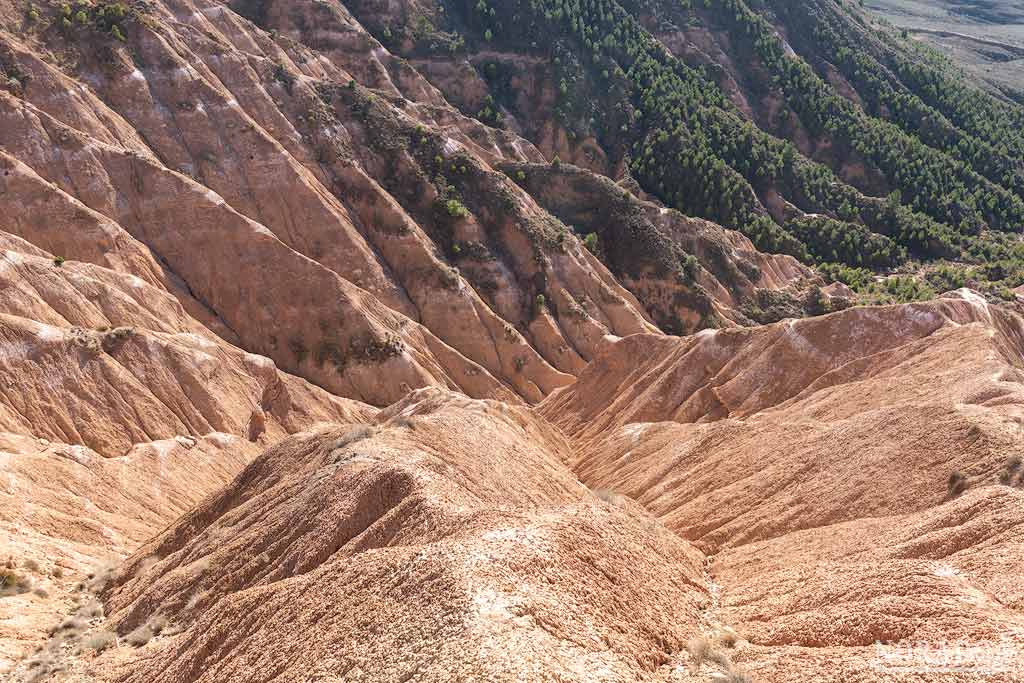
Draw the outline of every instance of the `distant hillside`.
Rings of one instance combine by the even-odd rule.
[[[888,21],[941,50],[974,73],[1005,88],[1024,90],[1024,3],[1017,0],[1002,2],[931,0],[867,0],[866,6]]]
[[[544,154],[626,181],[663,204],[744,232],[761,250],[790,254],[864,292],[875,286],[871,272],[905,272],[912,279],[887,285],[896,298],[907,301],[969,282],[998,298],[1013,299],[1009,289],[1024,284],[1024,251],[1017,237],[1024,222],[1024,110],[1008,95],[982,90],[941,55],[864,11],[859,3],[822,0],[794,4],[780,0],[724,0],[697,3],[660,0],[545,0],[495,3],[450,0],[442,3],[404,2],[400,13],[371,2],[352,3],[357,18],[386,46],[409,60],[464,113],[528,137]]]

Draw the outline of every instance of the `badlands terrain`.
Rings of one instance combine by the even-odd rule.
[[[1024,682],[1024,109],[1010,84],[975,84],[955,65],[847,1],[736,0],[343,0],[0,0],[0,680],[22,683],[653,682]]]

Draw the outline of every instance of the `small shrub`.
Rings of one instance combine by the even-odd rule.
[[[534,302],[534,314],[540,316],[538,315],[542,314],[546,307],[546,298],[544,294],[540,293],[535,296]]]
[[[104,332],[102,341],[100,343],[105,351],[109,353],[118,349],[127,341],[135,335],[135,328],[115,328],[115,329]]]
[[[51,637],[51,643],[70,642],[77,641],[88,628],[88,624],[82,619],[76,616],[69,616],[50,630]]]
[[[32,589],[32,582],[28,577],[18,573],[11,568],[4,568],[0,570],[0,597],[22,594]]]
[[[148,643],[154,637],[155,633],[153,629],[148,622],[133,630],[125,637],[125,641],[134,647],[140,647]]]
[[[23,564],[23,568],[34,573],[40,573],[40,566],[38,562],[34,559],[28,559]]]
[[[739,636],[732,628],[724,628],[716,634],[716,642],[726,648],[731,649],[735,647],[739,641]]]
[[[37,587],[32,591],[38,597],[45,599],[49,597],[49,594],[47,590],[41,587]]]
[[[273,76],[276,81],[282,84],[287,93],[291,94],[294,86],[297,81],[296,76],[290,72],[288,70],[281,62],[277,62],[274,67]]]
[[[385,338],[381,339],[371,335],[364,335],[351,340],[349,346],[349,356],[355,360],[379,363],[383,363],[392,358],[402,355],[406,349],[404,341],[396,334],[388,333]]]
[[[55,566],[51,572],[51,576],[54,578],[59,579],[63,578],[64,574],[63,570],[60,566]]]
[[[301,338],[294,337],[288,340],[288,347],[295,357],[297,361],[301,364],[309,354],[309,350]]]
[[[963,493],[968,487],[968,480],[960,471],[954,471],[950,476],[947,483],[948,489],[948,496],[952,498],[956,497]]]
[[[459,269],[457,268],[447,266],[442,269],[441,277],[443,285],[445,288],[454,290],[459,289],[461,282]]]
[[[62,267],[65,262],[65,258],[61,256],[58,256],[53,259],[53,264],[58,267]]]
[[[76,613],[82,617],[89,619],[102,618],[104,615],[104,608],[98,601],[92,601],[79,607]]]
[[[89,635],[83,640],[82,645],[84,648],[100,652],[110,648],[116,646],[117,640],[116,636],[113,632],[107,631],[99,631]]]
[[[454,218],[466,218],[469,214],[468,209],[457,199],[452,198],[447,200],[445,203],[445,210],[447,211],[448,215]]]
[[[30,683],[39,683],[45,680],[59,669],[53,654],[50,652],[43,652],[38,654],[27,663],[29,674],[26,680]]]
[[[700,272],[700,262],[694,255],[689,254],[681,261],[681,271],[686,282],[694,282],[697,278]]]
[[[113,567],[105,565],[87,575],[86,581],[80,583],[76,585],[76,590],[96,594],[100,593],[112,579],[114,570]]]
[[[691,665],[694,672],[699,671],[704,662],[708,659],[709,654],[711,650],[711,645],[709,641],[702,637],[694,637],[688,641],[686,648],[691,660]]]
[[[357,442],[371,438],[377,433],[377,428],[371,425],[360,425],[351,429],[344,435],[332,443],[330,447],[332,451],[344,448]]]

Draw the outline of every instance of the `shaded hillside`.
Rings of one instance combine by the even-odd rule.
[[[459,114],[410,64],[386,51],[341,6],[291,2],[287,12],[268,4],[237,6],[175,2],[157,5],[4,5],[1,41],[6,90],[0,92],[3,227],[56,258],[85,261],[135,274],[176,297],[189,314],[226,340],[273,359],[278,366],[338,394],[377,404],[390,403],[410,388],[432,385],[456,388],[475,396],[515,396],[534,402],[570,380],[609,338],[660,329],[680,332],[747,319],[740,309],[764,290],[789,290],[796,302],[815,276],[785,259],[771,259],[770,273],[730,280],[720,264],[740,245],[725,231],[660,235],[669,251],[643,254],[632,269],[657,273],[658,282],[625,287],[582,244],[583,237],[541,207],[499,168],[505,163],[540,162],[545,158],[529,141]],[[68,240],[72,229],[101,240]],[[379,367],[394,381],[377,383]]]
[[[1024,222],[1021,107],[978,89],[942,59],[876,23],[853,3],[823,0],[802,3],[730,0],[695,3],[599,0],[552,2],[407,2],[401,12],[382,13],[374,2],[353,3],[358,17],[384,41],[403,53],[465,113],[528,136],[545,153],[616,177],[629,173],[644,191],[688,214],[708,218],[745,232],[760,249],[790,253],[804,259],[876,270],[897,267],[908,259],[950,259],[966,264],[1004,261],[1002,269],[971,273],[981,283],[994,283],[993,294],[1008,296],[1005,287],[1021,285],[1019,232]]]

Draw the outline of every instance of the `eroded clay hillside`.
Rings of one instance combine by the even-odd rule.
[[[740,309],[763,289],[798,288],[813,275],[787,258],[763,256],[734,234],[669,217],[652,222],[651,209],[635,198],[610,197],[649,245],[625,263],[612,262],[612,271],[584,247],[579,238],[605,229],[572,229],[524,191],[535,171],[503,164],[547,161],[528,140],[461,115],[418,72],[383,48],[341,6],[313,3],[255,9],[210,3],[168,3],[126,8],[120,5],[4,6],[3,65],[8,90],[0,94],[7,229],[56,257],[89,262],[140,277],[174,295],[192,317],[226,340],[272,359],[279,367],[340,395],[384,406],[410,389],[433,384],[473,395],[535,402],[569,381],[610,337],[662,330],[681,332],[747,319]],[[103,248],[66,237],[71,230],[102,237]],[[744,266],[739,274],[722,271],[722,261]],[[376,382],[382,371],[395,381]]]
[[[529,140],[463,116],[418,71],[380,45],[342,5],[236,6],[214,3],[116,4],[0,3],[0,262],[3,389],[0,407],[4,443],[3,556],[7,562],[0,653],[8,664],[27,655],[67,605],[83,575],[111,565],[229,481],[259,452],[286,436],[322,424],[360,424],[413,389],[433,386],[512,404],[535,403],[570,382],[602,348],[622,337],[751,322],[744,307],[771,292],[795,312],[821,301],[814,272],[789,257],[764,255],[737,233],[663,209],[608,181],[572,168],[553,167]],[[560,182],[583,185],[551,206],[543,190]]]
[[[856,66],[832,54],[828,29],[861,14],[842,3],[812,2],[801,15],[784,3],[529,2],[485,3],[165,0],[123,3],[0,0],[0,674],[19,683],[310,681],[1020,681],[1023,625],[1020,588],[1024,321],[995,302],[1014,284],[1019,147],[1010,100],[984,99],[982,116],[921,86],[936,72],[900,71],[907,53],[865,25],[848,33],[869,48]],[[849,307],[867,295],[925,299],[952,282],[980,287],[925,303],[875,308]],[[962,638],[974,655],[961,668],[935,666],[933,653]],[[852,77],[880,66],[893,77],[877,102]],[[872,274],[941,256],[960,260],[914,272]],[[913,161],[900,171],[872,134]]]
[[[571,386],[553,393],[537,410],[426,388],[350,426],[323,425],[284,440],[119,565],[88,580],[41,651],[16,666],[15,675],[82,681],[395,681],[399,680],[580,681],[1020,681],[1024,621],[1019,576],[1024,520],[1024,469],[1018,456],[1024,407],[1024,320],[964,291],[928,304],[853,309],[822,318],[677,338],[639,334],[611,345]],[[852,343],[836,353],[838,338]]]

